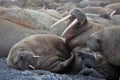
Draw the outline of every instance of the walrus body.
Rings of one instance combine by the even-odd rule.
[[[87,44],[90,49],[97,52],[100,52],[112,65],[117,66],[119,67],[120,65],[120,27],[119,26],[117,27],[110,27],[100,31],[92,34],[88,39]]]
[[[30,66],[33,66],[35,70],[36,69],[41,69],[48,70],[54,72],[58,72],[58,73],[63,71],[65,70],[66,72],[68,68],[73,66],[69,66],[72,62],[73,64],[73,54],[70,54],[70,52],[63,40],[59,37],[51,34],[36,34],[38,35],[34,35],[26,38],[14,45],[10,51],[6,61],[7,61],[7,64],[12,67],[19,69],[30,69]]]

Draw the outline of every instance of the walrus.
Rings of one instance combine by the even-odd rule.
[[[114,3],[110,4],[104,7],[106,8],[115,10],[116,11],[115,15],[116,14],[120,15],[120,3]]]
[[[80,10],[84,13],[88,13],[101,14],[106,14],[104,13],[109,14],[113,12],[113,9],[106,8],[102,7],[95,6],[91,7],[86,7]]]
[[[106,25],[104,26],[109,27],[113,25],[115,26],[119,26],[120,24],[120,15],[117,15],[116,12],[118,11],[114,10],[111,14],[100,14],[99,16],[95,17],[94,16],[92,21],[94,21],[102,25]]]
[[[50,32],[43,30],[32,29],[30,28],[24,27],[21,25],[11,22],[11,21],[0,18],[0,38],[1,36],[0,41],[0,57],[7,57],[8,54],[10,49],[15,43],[28,36],[35,34],[46,34],[50,33]]]
[[[91,0],[87,1],[89,0],[83,0],[79,2],[79,7],[82,8],[94,6],[99,6],[103,7],[107,5],[107,3],[103,1],[93,0]]]
[[[30,29],[34,29],[32,30],[37,29],[35,27],[28,23],[21,20],[15,19],[10,18],[6,16],[0,16],[1,19],[4,19],[12,22],[22,26]]]
[[[106,28],[98,32],[93,33],[88,39],[87,42],[86,41],[88,47],[92,50],[96,52],[100,52],[100,54],[104,56],[108,61],[109,63],[115,66],[120,67],[120,27],[118,26],[114,27],[116,26],[112,27]]]
[[[110,63],[100,54],[95,53],[91,53],[81,50],[78,51],[78,56],[81,57],[81,58],[83,62],[83,67],[81,71],[80,72],[81,75],[87,76],[91,76],[104,79],[109,80],[118,80],[119,76],[119,68],[111,65],[112,64],[108,64]]]
[[[68,46],[72,49],[79,46],[85,47],[86,46],[86,42],[89,35],[90,36],[91,34],[104,28],[104,27],[96,23],[90,22],[92,21],[87,20],[86,15],[79,10],[80,9],[74,8],[76,9],[71,10],[68,15],[57,22],[55,23],[57,24],[62,21],[67,19],[69,20],[68,23],[69,26],[65,29],[61,35],[65,38],[66,44],[68,44]]]
[[[18,69],[22,70],[31,69],[38,69],[49,70],[49,71],[58,73],[69,72],[70,69],[71,71],[74,65],[74,55],[72,52],[71,54],[69,49],[63,40],[63,39],[55,35],[49,34],[37,34],[35,35],[30,36],[26,38],[25,38],[17,43],[12,47],[6,60],[6,61],[8,65],[8,66]],[[76,66],[79,68],[77,69],[78,68],[75,69],[79,71],[81,67],[81,63],[79,63],[80,65]]]

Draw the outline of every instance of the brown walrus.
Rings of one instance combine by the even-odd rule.
[[[90,49],[97,52],[100,52],[102,56],[103,55],[112,65],[119,67],[120,67],[120,28],[119,26],[117,27],[114,26],[114,27],[105,28],[105,29],[98,32],[92,34],[88,39],[87,44]]]
[[[62,38],[59,37],[55,35],[49,34],[35,34],[37,35],[33,35],[24,39],[17,43],[12,47],[6,60],[9,67],[10,65],[11,67],[23,70],[28,69],[39,69],[48,70],[52,72],[58,72],[56,73],[66,72],[73,68],[73,69],[75,68],[71,65],[74,64],[75,58],[74,60],[74,55],[72,52],[70,55],[70,51],[67,46],[62,39]],[[80,61],[78,64],[80,64],[80,65],[77,65],[78,69],[77,68],[75,69],[79,71],[81,67],[80,67],[81,65]]]
[[[65,38],[66,42],[71,49],[72,49],[79,46],[84,47],[86,46],[86,42],[88,38],[88,36],[89,36],[93,33],[102,29],[104,28],[100,25],[87,20],[86,15],[83,13],[78,9],[74,9],[70,11],[68,15],[69,16],[67,16],[60,20],[61,21],[68,19],[69,19],[68,25],[69,25],[64,31],[62,34],[63,37]],[[59,23],[58,21],[57,23]]]

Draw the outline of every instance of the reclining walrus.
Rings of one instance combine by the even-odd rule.
[[[71,65],[74,64],[74,55],[72,52],[70,55],[70,51],[67,46],[62,39],[62,38],[59,37],[55,35],[49,34],[35,34],[37,35],[33,35],[24,39],[17,43],[12,47],[6,60],[9,67],[10,65],[11,67],[23,70],[28,69],[39,69],[48,70],[54,72],[60,73],[65,72],[67,72],[73,68],[75,68]],[[79,71],[81,67],[81,63],[79,62],[80,65],[77,65],[78,69],[77,68],[75,69]],[[81,61],[80,58],[79,60]]]

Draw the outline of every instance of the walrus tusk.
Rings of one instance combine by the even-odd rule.
[[[36,68],[32,66],[33,65],[27,65],[34,70]]]
[[[63,21],[64,21],[71,17],[71,15],[67,15],[67,16],[59,20],[55,23],[51,26],[54,26],[58,24]]]
[[[39,58],[41,56],[33,56],[33,58]]]
[[[75,19],[63,32],[61,36],[64,36],[65,32],[70,28],[75,25],[78,21],[79,20]]]
[[[116,12],[116,10],[114,10],[110,15],[111,18]]]

